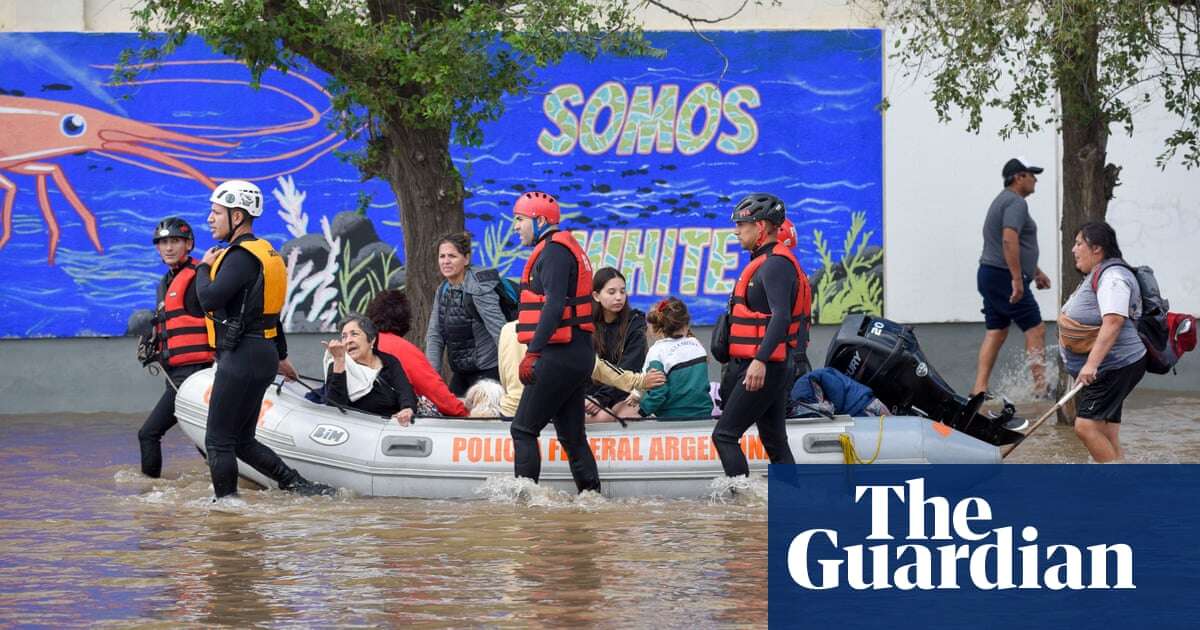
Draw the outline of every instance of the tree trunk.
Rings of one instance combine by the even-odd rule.
[[[1108,122],[1100,108],[1100,89],[1097,82],[1099,49],[1099,25],[1093,24],[1078,46],[1064,51],[1058,63],[1058,85],[1062,115],[1062,187],[1061,257],[1059,286],[1060,302],[1064,304],[1083,276],[1076,270],[1071,251],[1079,229],[1085,222],[1105,220],[1108,201],[1116,184],[1116,167],[1106,164],[1106,152],[1109,135]],[[1057,398],[1067,391],[1067,373],[1060,360]],[[1061,409],[1057,416],[1058,424],[1073,424],[1073,414]],[[1074,11],[1087,11],[1087,7],[1074,5]]]
[[[437,266],[436,243],[445,234],[464,230],[464,187],[449,153],[450,129],[415,129],[401,123],[394,123],[388,128],[384,142],[386,153],[386,176],[399,203],[399,215],[403,232],[406,273],[405,289],[412,309],[412,327],[407,337],[410,341],[423,347],[435,291],[442,278]]]

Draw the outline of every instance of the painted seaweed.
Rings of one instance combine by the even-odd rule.
[[[874,231],[863,231],[866,221],[866,212],[854,212],[843,242],[843,257],[835,264],[833,260],[833,254],[821,230],[813,229],[813,241],[822,261],[822,267],[812,275],[813,293],[813,322],[820,324],[838,324],[849,314],[866,314],[881,315],[883,299],[882,270],[883,248],[867,245]]]
[[[527,259],[531,250],[514,244],[516,233],[512,216],[503,216],[496,222],[486,227],[484,231],[484,240],[480,256],[483,267],[497,269],[502,277],[510,277],[512,273],[512,267],[517,261]]]
[[[340,297],[339,306],[341,314],[352,312],[363,313],[376,294],[386,289],[392,288],[403,289],[403,285],[389,284],[393,275],[402,270],[403,266],[397,263],[394,249],[382,254],[364,257],[357,264],[353,264],[348,242],[342,249],[341,262],[338,277]]]

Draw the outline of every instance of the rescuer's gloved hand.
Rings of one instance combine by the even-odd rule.
[[[537,361],[540,356],[539,352],[527,352],[519,365],[519,378],[522,383],[527,386],[533,384],[535,380],[535,366]]]

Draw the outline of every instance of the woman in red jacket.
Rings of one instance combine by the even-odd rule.
[[[431,365],[421,349],[402,337],[410,330],[411,312],[405,293],[399,290],[387,290],[377,293],[366,309],[366,315],[379,329],[378,350],[391,355],[398,359],[415,393],[431,401],[441,415],[459,417],[468,417],[468,411],[463,402],[453,394],[436,370]]]

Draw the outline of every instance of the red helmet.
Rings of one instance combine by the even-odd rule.
[[[532,191],[521,194],[514,205],[514,214],[525,216],[532,218],[545,218],[548,223],[555,224],[560,223],[560,211],[558,201],[550,194],[538,191]]]
[[[794,225],[790,219],[785,219],[778,229],[777,234],[777,241],[786,247],[793,248],[797,245],[798,239]]]

